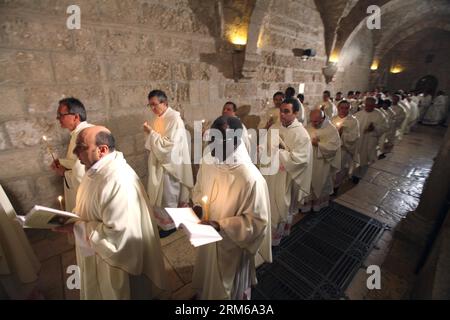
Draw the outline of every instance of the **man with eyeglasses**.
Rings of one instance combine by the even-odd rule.
[[[80,271],[80,299],[85,300],[111,300],[163,298],[170,290],[167,275],[165,271],[162,250],[156,227],[153,221],[148,199],[145,189],[136,173],[125,160],[123,154],[115,149],[115,139],[107,127],[95,126],[82,130],[78,135],[74,152],[86,169],[86,172],[79,187],[76,205],[74,211],[80,218],[78,222],[55,228],[55,231],[75,234],[77,262]]]
[[[55,160],[51,165],[54,172],[60,176],[64,177],[64,191],[65,207],[66,211],[72,211],[75,206],[75,203],[78,187],[85,172],[85,169],[73,152],[79,132],[84,129],[93,126],[87,122],[87,117],[85,108],[81,100],[71,97],[60,100],[59,103],[56,119],[59,121],[61,128],[66,129],[70,132],[71,137],[65,158]]]
[[[187,205],[189,201],[191,191],[193,187],[193,178],[188,141],[184,123],[179,113],[168,106],[168,99],[166,94],[160,90],[152,90],[148,96],[149,105],[154,115],[153,120],[144,123],[143,128],[146,135],[145,148],[149,151],[148,162],[148,178],[147,191],[150,199],[150,203],[154,209],[160,226],[163,230],[160,232],[160,236],[164,237],[175,231],[175,227],[171,221],[167,221],[167,216],[164,212],[163,208],[169,207],[174,208]]]
[[[298,211],[298,202],[302,203],[303,198],[308,194],[311,182],[312,164],[312,148],[309,136],[302,123],[297,120],[298,113],[300,109],[300,101],[294,98],[284,99],[280,107],[280,115],[281,125],[279,128],[270,130],[270,134],[278,134],[280,144],[271,146],[270,154],[274,156],[274,160],[271,165],[277,165],[277,169],[274,174],[264,174],[268,186],[270,199],[271,213],[272,241],[272,246],[278,246],[283,236],[289,235],[293,217]]]

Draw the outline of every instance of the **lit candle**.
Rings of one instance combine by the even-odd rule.
[[[52,150],[53,150],[48,141],[47,137],[45,135],[43,136],[42,137],[42,138],[46,144],[48,151],[50,154],[54,162],[55,161],[56,161]]]
[[[63,212],[64,210],[62,202],[63,198],[60,194],[60,196],[57,197],[59,198],[57,198],[59,202],[60,208]]]
[[[209,217],[208,206],[208,195],[207,197],[206,195],[202,197],[203,207],[204,214],[203,216],[204,220],[208,221]]]
[[[204,119],[201,120],[202,124],[203,124],[207,121]]]

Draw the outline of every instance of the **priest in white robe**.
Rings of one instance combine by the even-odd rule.
[[[261,117],[260,121],[258,125],[258,129],[268,129],[274,124],[278,126],[280,125],[280,113],[279,109],[285,97],[284,93],[280,91],[277,91],[273,96],[273,107],[269,108]]]
[[[311,182],[311,194],[308,198],[304,206],[300,207],[302,212],[308,212],[312,210],[317,212],[329,205],[329,197],[333,192],[333,179],[335,175],[341,168],[341,141],[339,133],[337,129],[325,115],[322,110],[312,110],[310,116],[310,123],[306,128],[310,136],[313,149],[312,179]]]
[[[78,135],[75,152],[87,171],[79,188],[74,212],[80,216],[81,221],[55,229],[61,232],[75,232],[77,263],[80,269],[81,285],[80,298],[85,300],[98,299],[144,299],[160,297],[170,290],[164,264],[162,251],[157,229],[152,217],[149,200],[138,176],[125,160],[122,153],[115,150],[115,143],[112,134],[104,127],[97,126],[85,129]]]
[[[423,122],[422,121],[427,111],[431,105],[432,103],[432,91],[427,89],[420,97],[419,104],[419,122]]]
[[[350,110],[351,106],[349,102],[343,99],[338,105],[338,115],[332,119],[332,123],[338,130],[341,140],[341,169],[336,173],[334,183],[334,189],[338,188],[346,178],[350,177],[354,168],[359,164],[359,155],[357,152],[357,143],[360,136],[359,122],[354,116],[350,114]]]
[[[241,122],[242,124],[242,141],[248,153],[251,154],[252,150],[252,141],[247,129],[245,125]],[[224,104],[223,108],[222,113],[223,116],[227,116],[236,117],[237,105],[233,102],[229,101]]]
[[[282,238],[289,235],[292,224],[293,216],[298,213],[299,205],[303,204],[304,200],[310,193],[312,170],[312,148],[309,136],[302,124],[298,121],[297,116],[300,107],[297,99],[286,99],[282,104],[280,108],[281,120],[281,127],[270,130],[269,134],[272,135],[278,134],[278,139],[269,138],[267,144],[270,149],[267,153],[273,159],[267,164],[271,169],[263,173],[268,185],[270,198],[272,231],[272,245],[278,246]],[[274,140],[276,145],[271,144]]]
[[[193,179],[191,161],[187,136],[184,123],[179,113],[168,106],[168,99],[165,93],[160,90],[153,90],[148,94],[149,105],[155,115],[150,122],[144,122],[144,130],[146,134],[145,148],[149,151],[148,160],[148,179],[147,190],[151,205],[155,210],[158,216],[165,215],[161,208],[170,207],[175,208],[180,206],[184,206],[188,203],[193,186]],[[175,230],[173,224],[166,225],[160,224],[164,231]]]
[[[330,119],[337,115],[337,109],[335,105],[331,100],[330,96],[330,91],[327,90],[323,92],[323,100],[320,105],[319,108],[324,111],[325,115]]]
[[[438,91],[437,95],[434,99],[432,103],[426,112],[422,121],[423,124],[430,125],[438,125],[443,123],[446,121],[448,113],[448,99],[443,91]]]
[[[376,107],[376,98],[372,97],[366,97],[365,102],[365,108],[355,114],[355,116],[359,123],[360,129],[360,138],[358,142],[358,150],[360,158],[360,165],[354,172],[355,182],[362,178],[367,171],[369,165],[377,160],[377,146],[380,136],[388,130],[388,121],[380,111]]]
[[[419,109],[418,104],[419,100],[417,97],[410,94],[409,93],[406,99],[407,99],[411,108],[411,117],[409,120],[408,127],[408,131],[412,131],[410,130],[414,127],[418,120],[420,112]]]
[[[402,127],[405,121],[407,121],[408,114],[406,110],[403,105],[399,104],[400,99],[401,99],[400,95],[394,94],[392,97],[392,104],[391,109],[395,112],[396,116],[396,125],[395,123],[396,129],[396,137],[400,140],[401,140],[403,136],[403,132]]]
[[[206,154],[201,163],[193,193],[194,210],[202,219],[202,223],[211,225],[223,236],[223,240],[199,247],[193,273],[192,286],[197,292],[197,299],[239,300],[251,298],[251,286],[256,284],[255,256],[259,251],[267,262],[271,262],[270,223],[270,208],[268,192],[266,183],[260,172],[251,161],[241,142],[238,133],[235,139],[227,139],[227,131],[232,134],[243,127],[238,118],[223,116],[214,121],[212,128],[216,133],[212,133],[213,142],[209,146],[211,151]],[[207,196],[208,209],[202,210]]]
[[[388,128],[384,136],[385,139],[384,144],[382,149],[382,153],[387,153],[391,152],[393,147],[395,143],[396,133],[396,113],[392,110],[391,105],[391,100],[387,99],[386,99],[382,101],[382,108],[385,112],[386,118],[388,124]]]
[[[64,194],[65,210],[71,212],[74,208],[78,187],[85,173],[85,169],[84,167],[73,153],[77,137],[80,131],[92,125],[87,122],[86,110],[82,102],[75,98],[66,98],[59,101],[59,105],[57,113],[57,119],[60,123],[61,127],[70,131],[70,139],[65,158],[57,159],[52,163],[51,167],[56,173],[64,178]]]
[[[40,263],[34,252],[18,219],[15,211],[1,185],[0,186],[0,299],[6,299],[18,300],[38,298],[37,286],[38,274],[40,267]]]

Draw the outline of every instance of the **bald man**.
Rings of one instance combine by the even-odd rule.
[[[74,212],[80,216],[81,221],[55,229],[61,232],[75,232],[77,263],[80,268],[81,282],[81,299],[142,299],[155,297],[168,289],[160,241],[155,223],[152,221],[148,197],[137,175],[125,160],[122,153],[115,150],[115,141],[110,131],[104,127],[96,126],[81,131],[78,135],[74,152],[87,170],[82,180],[78,190]]]
[[[329,205],[329,197],[333,192],[333,178],[337,171],[341,170],[341,142],[339,133],[336,128],[325,115],[321,109],[310,111],[310,123],[306,128],[310,136],[313,149],[312,179],[311,182],[311,193],[304,206],[301,207],[302,212],[308,212],[312,209],[316,212]]]

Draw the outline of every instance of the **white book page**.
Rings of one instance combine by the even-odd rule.
[[[38,228],[47,229],[56,227],[73,222],[79,219],[79,216],[73,213],[65,211],[58,210],[42,206],[37,205],[25,216],[24,227],[33,228]]]
[[[193,208],[165,208],[166,212],[169,214],[177,228],[182,227],[188,235],[190,240],[191,244],[195,247],[222,240],[222,238],[220,235],[212,226],[200,224],[200,220],[192,209]]]
[[[183,223],[192,223],[196,224],[200,222],[200,220],[192,209],[193,208],[165,208],[166,212],[170,215],[175,224],[176,228],[179,228],[179,225]]]

